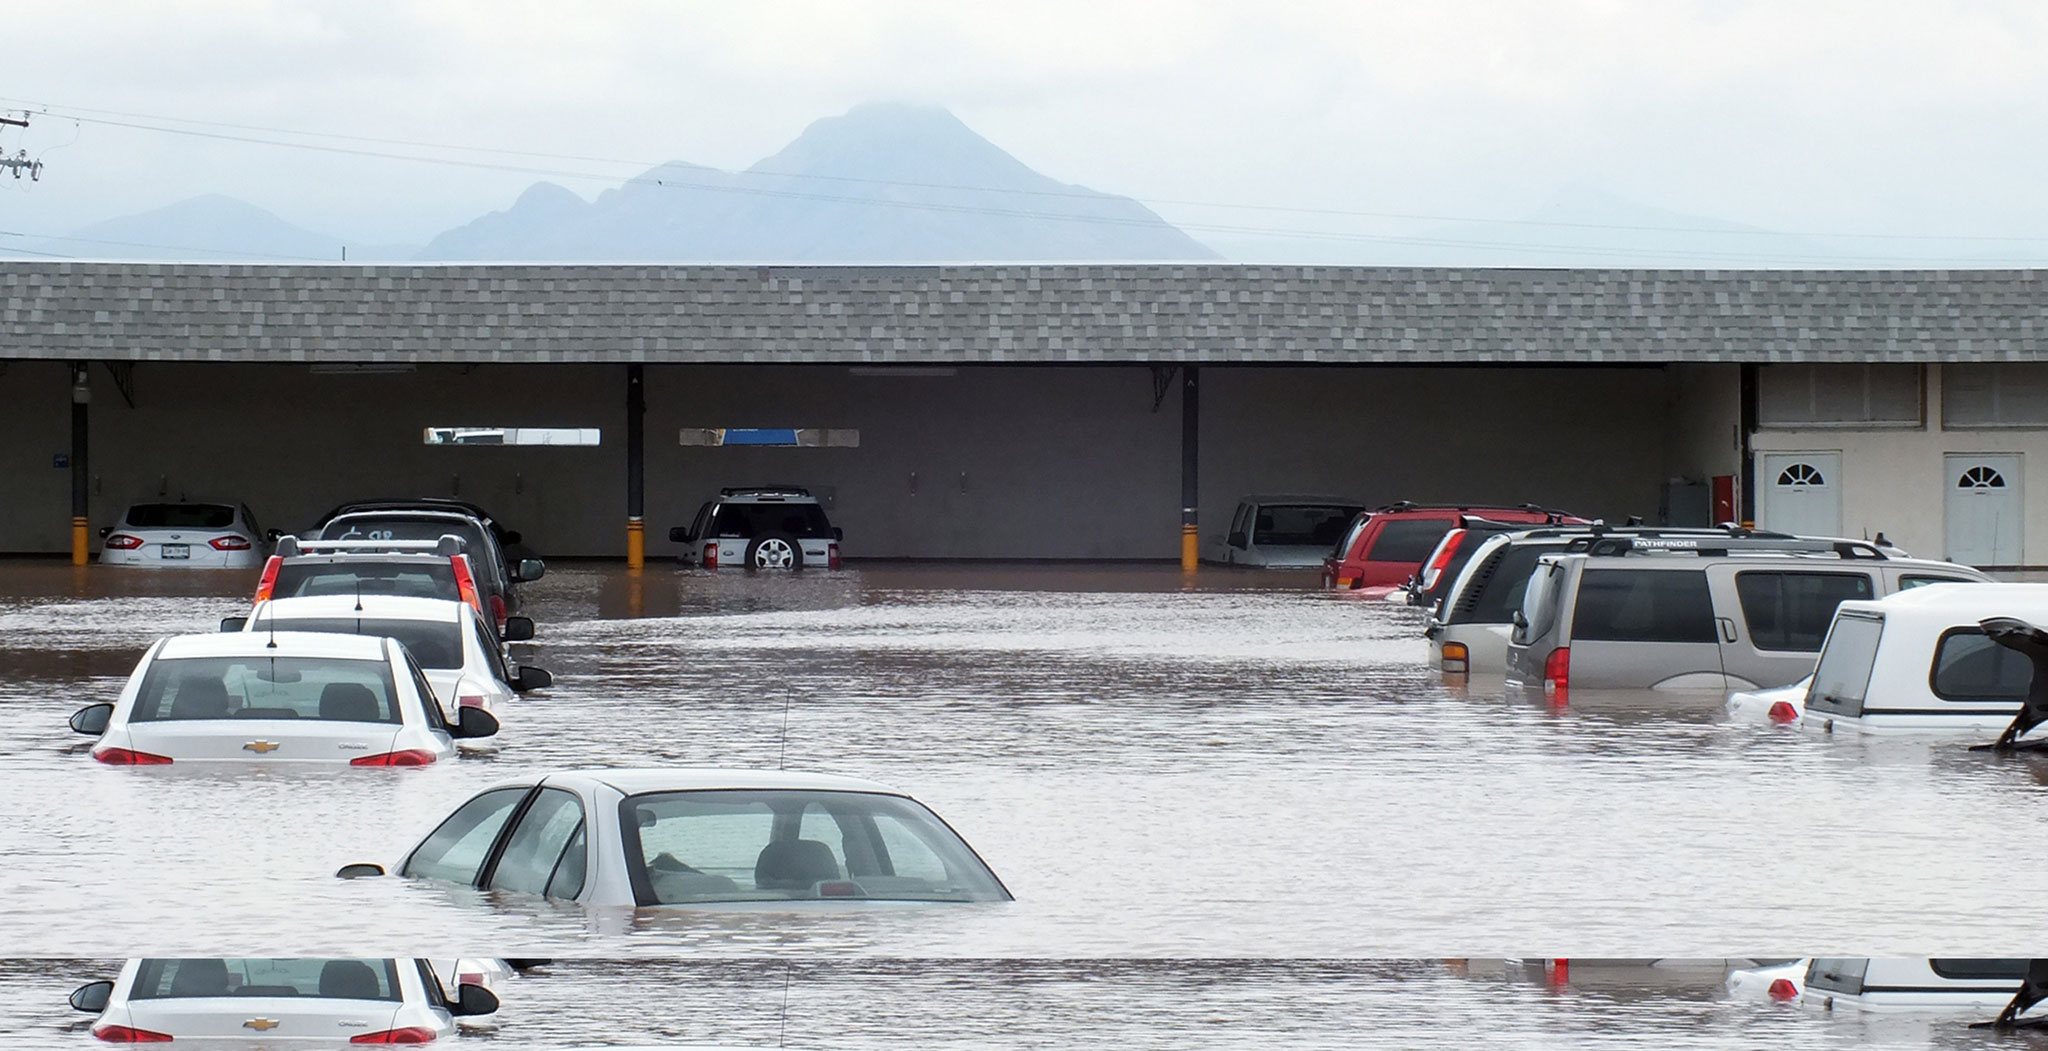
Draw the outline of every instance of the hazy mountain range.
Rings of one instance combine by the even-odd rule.
[[[0,256],[167,260],[332,261],[441,261],[892,262],[1114,260],[1481,266],[1752,266],[2017,265],[2042,261],[2033,244],[1792,234],[1657,208],[1588,188],[1562,190],[1522,220],[1487,222],[1338,216],[1309,221],[1269,215],[1220,221],[1199,241],[1134,199],[1063,183],[1038,173],[939,108],[872,104],[814,123],[784,149],[743,171],[731,172],[678,161],[663,164],[589,200],[553,182],[535,182],[507,207],[435,235],[423,245],[373,244],[303,228],[244,200],[208,194],[41,240],[0,239]]]

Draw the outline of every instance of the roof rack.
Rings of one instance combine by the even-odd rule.
[[[436,540],[366,539],[303,539],[293,536],[279,537],[273,553],[280,557],[296,557],[301,555],[326,552],[337,553],[407,553],[430,554],[447,557],[465,553],[467,544],[462,537],[452,534],[444,534]]]
[[[747,495],[790,495],[808,497],[812,495],[806,487],[794,485],[771,485],[728,487],[721,488],[718,493],[722,496]]]
[[[1782,540],[1802,539],[1792,534],[1746,529],[1731,523],[1718,526],[1675,526],[1635,525],[1613,526],[1600,521],[1587,525],[1552,525],[1529,527],[1519,531],[1532,538],[1585,537],[1687,537]]]
[[[1723,536],[1591,536],[1572,540],[1565,549],[1569,553],[1581,552],[1595,556],[1617,556],[1633,554],[1685,554],[1699,556],[1718,556],[1742,552],[1800,554],[1832,554],[1843,559],[1888,560],[1893,556],[1871,541],[1825,538],[1746,534]]]

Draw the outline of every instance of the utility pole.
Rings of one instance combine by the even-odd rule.
[[[40,175],[43,165],[39,159],[32,160],[28,157],[26,149],[21,149],[12,157],[0,155],[0,169],[10,172],[14,178],[19,179],[25,170],[33,181],[39,181]],[[21,118],[16,118],[0,115],[0,126],[19,127],[25,129],[30,127],[26,112]]]

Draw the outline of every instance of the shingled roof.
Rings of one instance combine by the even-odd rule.
[[[0,358],[316,362],[1099,363],[1199,362],[1364,364],[1979,361],[2048,359],[2048,280],[2035,270],[1767,270],[1484,269],[1152,264],[868,266],[641,265],[313,265],[0,262]]]

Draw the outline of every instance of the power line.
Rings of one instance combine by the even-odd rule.
[[[71,235],[43,235],[18,231],[0,230],[0,237],[32,240],[70,242],[130,247],[151,248],[178,251],[192,251],[240,257],[259,257],[298,261],[327,261],[328,257],[281,254],[230,249],[94,238]],[[27,249],[10,248],[4,250],[33,254],[56,254],[31,252]]]

